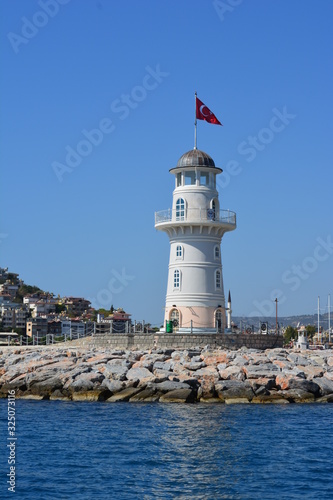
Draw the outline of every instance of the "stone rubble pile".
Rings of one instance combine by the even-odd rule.
[[[215,403],[279,403],[308,402],[333,402],[333,351],[295,351],[279,348],[262,351],[244,348],[234,351],[206,347],[188,350],[160,349],[145,351],[104,350],[77,348],[30,348],[3,349],[0,353],[0,397],[7,398],[8,391],[14,389],[18,398],[83,401],[177,402],[190,403],[196,402]]]

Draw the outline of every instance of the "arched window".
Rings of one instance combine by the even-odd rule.
[[[220,270],[216,270],[215,273],[215,288],[217,289],[221,289],[221,272]]]
[[[180,315],[178,310],[177,309],[173,309],[170,311],[170,315],[169,317],[172,322],[174,327],[178,327],[180,324]]]
[[[178,258],[182,258],[183,256],[183,250],[182,245],[177,245],[176,250],[176,257]]]
[[[214,198],[212,201],[212,208],[215,212],[216,208],[216,203]]]
[[[219,204],[217,199],[212,199],[211,202],[210,206],[211,206],[210,212],[212,212],[213,216],[211,219],[212,220],[218,220],[219,218]]]
[[[174,272],[174,289],[180,289],[180,272],[177,268]]]
[[[176,200],[176,220],[185,220],[185,204],[184,199],[180,198]]]
[[[215,259],[219,259],[220,257],[220,248],[217,244],[214,248],[214,257]]]
[[[210,207],[207,211],[207,219],[213,221],[215,221],[216,215],[216,203],[214,199],[211,202],[211,209]]]

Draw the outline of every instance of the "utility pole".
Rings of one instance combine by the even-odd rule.
[[[318,345],[320,341],[320,298],[318,295],[318,307],[317,320],[318,326],[317,324],[318,328],[317,335]]]
[[[331,309],[330,302],[330,293],[328,296],[328,322],[329,338],[329,343],[331,343],[331,335],[330,318],[330,307]]]
[[[276,305],[276,335],[278,335],[278,300],[276,297],[275,301]]]

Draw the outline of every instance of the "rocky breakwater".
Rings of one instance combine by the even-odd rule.
[[[242,348],[236,352],[207,347],[200,349],[184,350],[163,349],[147,351],[99,351],[95,349],[71,348],[7,348],[0,352],[0,397],[7,397],[8,391],[14,389],[17,398],[58,400],[115,402],[119,401],[144,402],[158,401],[162,402],[250,403],[333,402],[333,351],[306,351],[298,352],[279,348],[264,351]]]

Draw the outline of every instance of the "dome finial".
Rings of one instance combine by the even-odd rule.
[[[178,160],[176,168],[183,167],[198,167],[202,166],[209,167],[215,167],[214,160],[206,153],[195,148],[182,155],[182,157]]]

